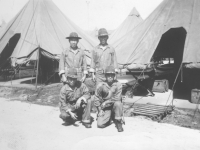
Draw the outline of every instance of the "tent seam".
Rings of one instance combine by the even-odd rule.
[[[39,2],[37,2],[36,7],[35,9],[31,20],[29,26],[25,35],[25,38],[23,38],[26,39],[27,34],[29,30],[31,23],[35,14],[35,11]],[[23,47],[24,39],[23,41],[23,43],[22,43],[20,48],[19,51],[21,51],[22,45]],[[33,1],[34,1],[35,0],[33,0]]]

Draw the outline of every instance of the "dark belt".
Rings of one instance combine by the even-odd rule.
[[[83,73],[82,68],[75,68],[77,72],[78,73],[82,73],[82,71]],[[65,73],[67,74],[69,69],[70,68],[65,68]]]

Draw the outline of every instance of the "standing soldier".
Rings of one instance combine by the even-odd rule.
[[[107,66],[114,66],[116,72],[118,72],[118,67],[116,55],[115,51],[113,47],[107,43],[108,37],[108,33],[106,29],[104,28],[100,28],[98,32],[98,38],[100,42],[100,44],[93,49],[95,50],[92,51],[90,71],[92,74],[93,81],[96,81],[96,85],[97,84],[100,82],[105,81],[104,71]],[[96,72],[96,77],[95,75]]]
[[[116,80],[115,79],[115,70],[113,66],[108,66],[105,70],[105,76],[106,80],[105,82],[101,82],[97,85],[94,98],[94,104],[97,108],[98,112],[97,119],[97,127],[100,128],[104,128],[109,125],[112,119],[113,119],[116,125],[118,132],[123,132],[122,124],[123,122],[122,118],[123,114],[123,109],[121,93],[122,95],[122,84]]]
[[[79,81],[77,81],[78,76],[77,75],[77,70],[73,68],[68,68],[67,79],[68,82],[62,88],[60,92],[60,104],[59,102],[60,109],[61,115],[60,113],[60,118],[64,121],[66,125],[74,124],[76,120],[81,120],[83,125],[87,128],[91,128],[90,114],[91,110],[91,103],[89,90],[85,84]]]
[[[59,67],[59,75],[61,78],[62,82],[67,82],[66,75],[67,77],[68,68],[75,68],[77,70],[78,74],[78,79],[83,82],[85,80],[87,72],[87,68],[86,57],[84,51],[85,50],[79,49],[77,45],[79,41],[79,39],[81,39],[76,32],[71,32],[68,38],[67,36],[66,39],[69,39],[70,47],[63,51],[60,58]],[[82,73],[84,74],[82,78]]]

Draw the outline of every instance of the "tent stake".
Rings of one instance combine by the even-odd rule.
[[[37,66],[36,79],[36,90],[37,88],[38,78],[39,70],[39,66],[40,52],[40,46],[38,49],[38,55]]]

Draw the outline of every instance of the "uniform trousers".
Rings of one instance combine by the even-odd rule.
[[[92,101],[93,100],[89,99],[85,107],[84,108],[80,107],[77,109],[76,110],[74,105],[71,105],[71,108],[72,112],[76,114],[78,118],[77,119],[77,120],[81,120],[84,123],[91,123],[91,116],[90,116],[92,105]],[[68,122],[72,122],[74,121],[71,117],[69,113],[68,113],[64,110],[60,109],[61,115],[60,113],[60,118],[64,120],[62,121]]]
[[[110,106],[103,109],[104,113],[102,116],[98,116],[97,119],[97,126],[100,128],[102,128],[108,125],[112,119],[121,120],[122,118],[123,112],[123,108],[122,108],[123,106],[121,101],[117,101],[112,103],[111,104]]]

